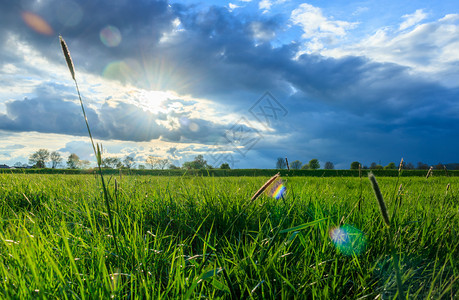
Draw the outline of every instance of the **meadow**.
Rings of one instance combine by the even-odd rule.
[[[393,299],[400,296],[395,265],[399,266],[404,296],[409,299],[457,299],[459,295],[458,231],[459,227],[458,177],[377,177],[391,220],[391,227],[386,226],[368,179],[356,177],[283,177],[286,192],[283,198],[276,199],[265,194],[251,202],[251,197],[270,177],[137,176],[105,176],[113,218],[112,232],[100,178],[93,175],[33,174],[6,174],[0,174],[0,298],[93,299],[123,298],[130,299],[215,299],[219,298],[272,299]]]

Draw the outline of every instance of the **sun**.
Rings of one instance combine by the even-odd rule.
[[[158,113],[166,113],[168,110],[168,105],[171,99],[174,99],[174,95],[171,92],[159,91],[137,90],[134,96],[134,100],[136,103],[136,105],[147,111],[157,114]]]

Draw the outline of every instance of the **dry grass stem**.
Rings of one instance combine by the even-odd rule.
[[[255,201],[269,186],[272,183],[280,176],[280,173],[277,173],[277,174],[270,178],[256,193],[252,196],[251,201]]]

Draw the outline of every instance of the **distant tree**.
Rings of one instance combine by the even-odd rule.
[[[443,164],[441,163],[439,163],[433,167],[438,170],[443,170],[445,168]]]
[[[53,151],[50,155],[50,159],[52,164],[52,168],[54,168],[58,167],[61,163],[63,159],[62,159],[61,155],[57,151]]]
[[[183,169],[188,169],[186,170],[194,169],[194,165],[192,161],[187,161],[189,162],[184,162],[182,166]]]
[[[376,169],[377,164],[375,163],[377,162],[372,162],[370,166],[370,169]]]
[[[379,165],[377,165],[373,168],[379,170],[383,169],[383,166],[378,164]]]
[[[220,169],[230,169],[230,167],[228,163],[222,163],[220,167]]]
[[[301,169],[302,165],[302,162],[298,160],[296,160],[290,163],[290,168],[294,170],[298,170]]]
[[[319,159],[311,159],[308,164],[309,169],[311,169],[315,170],[320,168],[320,164],[318,160]]]
[[[430,169],[429,168],[429,166],[427,164],[420,162],[418,162],[417,165],[417,169],[424,170]]]
[[[123,161],[125,167],[129,169],[134,168],[135,164],[134,162],[134,158],[131,156],[126,156]]]
[[[194,159],[193,163],[194,162],[198,170],[199,169],[204,169],[208,167],[207,161],[205,160],[204,159],[203,155],[197,155]]]
[[[405,165],[405,169],[409,170],[413,170],[415,168],[413,164],[413,163],[410,162]]]
[[[151,168],[149,169],[154,169],[156,165],[156,163],[157,159],[159,158],[151,155],[149,155],[146,160],[146,164]]]
[[[386,170],[397,169],[397,167],[394,162],[391,162],[383,168]]]
[[[145,165],[141,164],[139,166],[138,164],[138,169],[141,170],[142,170],[146,169]]]
[[[281,157],[279,157],[278,159],[277,157],[276,168],[277,169],[285,169],[287,167],[285,159]]]
[[[162,158],[164,159],[160,159],[158,162],[158,167],[163,170],[164,169],[168,166],[169,162],[170,161],[166,158]]]
[[[324,169],[333,170],[334,168],[334,164],[332,162],[328,161],[327,161],[324,166]]]
[[[38,168],[44,168],[46,167],[46,163],[49,159],[49,151],[46,149],[39,149],[39,150],[29,156],[29,163],[33,165]]]
[[[170,164],[168,168],[171,169],[181,169],[179,167],[173,164]]]
[[[90,166],[91,162],[88,160],[80,160],[78,166],[79,168],[84,169],[88,169]]]
[[[159,169],[163,169],[167,167],[169,163],[169,160],[166,158],[154,157],[156,156],[149,155],[146,160],[147,165],[149,165],[151,169],[155,169],[155,168]]]
[[[303,170],[309,169],[309,165],[308,164],[304,164],[301,168]]]
[[[13,166],[16,168],[22,168],[23,167],[23,163],[19,162],[16,162]]]
[[[70,154],[67,161],[67,165],[69,169],[77,169],[79,166],[80,159],[78,155],[74,153]]]
[[[102,162],[103,167],[108,168],[116,169],[117,168],[121,168],[123,165],[120,159],[116,157],[107,157],[103,159]]]
[[[358,170],[360,166],[360,163],[357,161],[355,161],[351,163],[350,168],[352,170]]]
[[[184,163],[182,168],[187,169],[207,169],[211,167],[211,166],[208,165],[207,162],[202,155],[197,155],[194,159],[193,161]]]

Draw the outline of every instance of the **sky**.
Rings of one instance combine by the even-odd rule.
[[[459,3],[455,1],[336,1],[252,0],[215,1],[173,0],[18,0],[0,2],[0,164],[27,163],[29,155],[41,148],[60,152],[64,159],[74,152],[82,159],[95,161],[75,87],[59,43],[59,35],[63,36],[69,48],[76,70],[76,76],[93,136],[104,147],[104,156],[134,157],[137,164],[144,164],[149,155],[168,159],[178,166],[200,154],[215,168],[226,161],[233,168],[274,168],[278,157],[307,162],[316,157],[322,165],[329,160],[338,168],[349,168],[351,162],[358,161],[364,165],[398,163],[403,156],[405,162],[434,164],[459,162]]]

